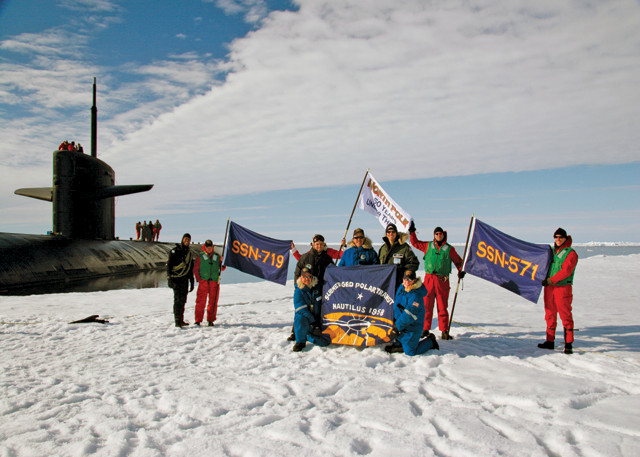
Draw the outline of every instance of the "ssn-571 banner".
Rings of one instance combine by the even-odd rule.
[[[536,304],[542,288],[541,281],[545,279],[552,256],[551,246],[526,242],[510,236],[479,220],[474,218],[471,237],[463,267],[464,271],[489,281],[515,293]]]
[[[254,276],[284,285],[286,284],[287,278],[291,240],[276,240],[257,233],[243,227],[233,222],[230,222],[225,249],[224,264]]]

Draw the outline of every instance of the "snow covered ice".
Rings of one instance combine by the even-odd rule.
[[[452,341],[440,341],[440,350],[415,357],[385,353],[382,346],[360,350],[346,346],[308,347],[302,353],[293,353],[287,340],[293,318],[293,283],[284,286],[268,283],[222,284],[217,326],[179,329],[173,326],[172,291],[167,288],[0,298],[0,389],[0,456],[457,456],[640,456],[640,319],[637,280],[640,275],[640,255],[597,256],[579,260],[574,291],[574,315],[577,331],[574,355],[564,355],[560,320],[556,351],[539,350],[535,345],[544,340],[545,325],[542,298],[536,305],[483,280],[467,276],[455,307]],[[91,314],[110,317],[110,324],[68,324]],[[195,293],[190,293],[185,316],[192,323]]]

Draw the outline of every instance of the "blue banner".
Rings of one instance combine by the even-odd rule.
[[[286,284],[287,278],[291,240],[278,240],[267,237],[247,229],[233,222],[230,222],[225,249],[224,265],[232,267],[251,275],[284,285]]]
[[[356,346],[371,346],[390,341],[388,334],[393,325],[393,306],[394,302],[396,269],[395,265],[371,265],[365,266],[327,267],[324,279],[322,312],[323,316],[323,333],[331,338],[331,343]]]
[[[463,268],[466,272],[489,281],[515,293],[536,304],[542,289],[541,281],[545,279],[552,257],[552,252],[549,245],[534,244],[517,239],[498,230],[474,218],[474,225]]]

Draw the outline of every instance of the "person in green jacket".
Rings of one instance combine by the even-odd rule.
[[[195,316],[195,325],[199,326],[203,320],[205,307],[208,299],[209,303],[207,307],[207,318],[208,326],[213,326],[217,316],[217,306],[219,295],[219,288],[220,272],[226,268],[221,266],[222,260],[220,255],[214,251],[214,246],[211,240],[207,240],[202,247],[202,252],[196,257],[194,271],[198,286],[196,297]]]

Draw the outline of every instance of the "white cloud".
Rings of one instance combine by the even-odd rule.
[[[582,3],[483,0],[479,2],[399,0],[300,0],[298,12],[259,13],[264,2],[215,2],[229,14],[263,14],[259,28],[231,44],[229,62],[212,61],[208,56],[185,54],[140,67],[119,68],[140,79],[121,85],[109,77],[100,85],[99,112],[109,114],[99,122],[99,154],[115,169],[120,183],[156,182],[153,194],[136,197],[135,204],[123,199],[119,208],[142,204],[151,210],[203,198],[281,189],[359,183],[367,167],[381,180],[542,169],[580,164],[623,163],[638,160],[640,112],[640,57],[640,12],[635,1],[623,0]],[[59,66],[81,59],[82,38],[69,41],[64,62],[54,53],[56,32],[34,39],[4,41],[3,46],[36,50],[44,61],[26,66],[0,64],[0,100],[11,102],[19,94],[27,101],[43,96],[42,106],[58,106],[61,100],[72,98],[74,111],[87,108],[86,82],[94,70],[89,66],[62,73]],[[0,129],[4,136],[21,137],[12,126]],[[19,154],[2,151],[3,163],[8,164]],[[47,78],[36,85],[16,74]],[[77,118],[77,131],[87,131],[86,120]],[[230,71],[223,84],[216,80],[223,71]],[[45,138],[45,126],[36,131]],[[55,121],[50,128],[63,128]],[[56,69],[45,68],[56,61]]]

